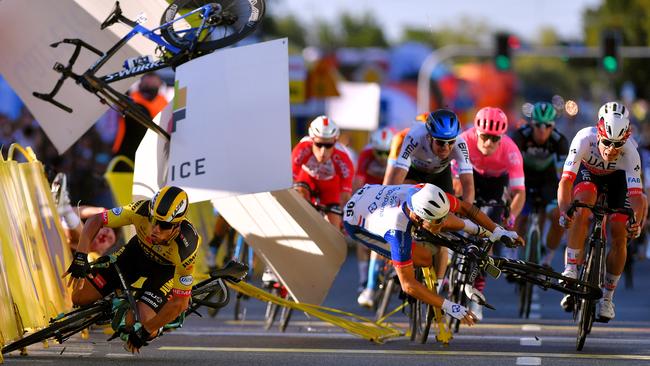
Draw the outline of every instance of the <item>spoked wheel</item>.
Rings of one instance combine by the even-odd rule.
[[[110,301],[100,301],[100,302],[75,310],[51,322],[47,327],[25,337],[2,348],[2,354],[4,354],[27,347],[27,346],[53,338],[60,342],[64,341],[74,334],[103,319],[111,312],[111,305]]]
[[[386,315],[386,311],[389,305],[396,285],[397,285],[396,281],[394,277],[390,276],[386,282],[382,285],[382,289],[380,294],[378,298],[379,302],[376,313],[376,320],[380,320],[382,318]]]
[[[281,332],[285,332],[291,317],[293,310],[292,308],[288,307],[283,307],[280,316],[280,320],[279,329]]]
[[[220,48],[231,45],[246,37],[259,26],[265,12],[265,0],[176,0],[165,10],[160,22],[161,26],[168,24],[161,28],[161,35],[169,43],[180,48],[190,47],[198,37],[194,51],[198,51],[202,53],[208,53]],[[210,6],[210,12],[205,16],[202,10],[190,13],[205,6]],[[197,35],[202,23],[205,28]]]
[[[420,333],[418,339],[420,343],[424,344],[427,342],[430,331],[431,325],[434,318],[434,308],[430,305],[418,301],[420,308],[420,322],[421,326]]]

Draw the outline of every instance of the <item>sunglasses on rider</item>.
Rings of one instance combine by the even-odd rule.
[[[489,140],[495,143],[499,142],[501,140],[501,136],[494,135],[488,134],[479,134],[479,136],[483,142],[487,142]]]
[[[623,147],[626,141],[613,141],[608,139],[602,138],[601,137],[600,141],[605,147],[609,147],[611,146],[616,149],[619,149]]]
[[[450,140],[438,139],[434,138],[435,143],[440,147],[445,147],[445,145],[449,145],[450,147],[454,145],[456,141],[456,139],[448,139]]]
[[[389,155],[389,151],[374,150],[374,154],[379,158],[387,158]]]
[[[532,124],[534,127],[544,129],[549,128],[553,128],[555,124],[554,122],[536,122]]]
[[[324,148],[328,149],[333,148],[335,145],[335,143],[330,143],[314,142],[313,144],[318,148],[326,147]]]
[[[158,227],[162,230],[168,230],[173,229],[176,225],[176,224],[168,222],[158,220],[154,220],[153,222],[153,226],[160,226]]]

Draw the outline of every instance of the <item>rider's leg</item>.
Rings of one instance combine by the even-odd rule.
[[[611,243],[611,247],[607,255],[606,264],[606,272],[605,285],[603,297],[611,300],[619,279],[624,269],[627,251],[627,233],[626,224],[627,216],[621,215],[612,215],[610,224],[612,238]]]
[[[378,273],[380,269],[383,265],[383,259],[380,255],[375,252],[371,252],[370,257],[367,275],[367,284],[366,288],[374,290],[378,287],[377,281],[378,277]]]
[[[71,298],[73,305],[77,306],[81,306],[85,305],[90,304],[102,298],[102,294],[90,283],[88,279],[83,279],[81,280],[75,280],[75,281]]]
[[[356,254],[357,258],[357,264],[359,280],[359,291],[366,287],[368,283],[368,269],[369,265],[368,261],[371,254],[369,248],[357,242]]]
[[[335,228],[340,229],[342,220],[340,215],[333,213],[328,212],[326,216],[328,222],[330,222]]]
[[[582,208],[578,208],[575,213],[573,223],[571,227],[568,231],[568,240],[565,261],[565,273],[571,272],[573,274],[577,274],[577,267],[582,261],[582,252],[591,216],[590,212],[586,209]],[[574,187],[573,198],[581,202],[592,205],[596,202],[597,194],[597,189],[595,184],[591,182],[580,182]]]

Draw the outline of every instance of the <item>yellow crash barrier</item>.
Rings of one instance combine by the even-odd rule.
[[[240,282],[236,284],[228,282],[228,286],[245,295],[256,298],[264,302],[272,302],[285,307],[289,307],[295,310],[302,311],[341,328],[352,334],[356,335],[373,342],[380,343],[387,339],[404,335],[401,331],[386,325],[376,323],[366,318],[350,313],[331,308],[304,303],[298,303],[280,298],[254,286],[244,282]]]
[[[18,338],[27,330],[37,329],[46,326],[49,318],[70,308],[69,291],[61,277],[71,262],[70,250],[67,246],[42,165],[36,158],[32,150],[15,144],[10,147],[7,160],[0,157],[0,333],[0,341],[7,343]],[[24,155],[28,162],[18,163],[12,159],[16,150]]]

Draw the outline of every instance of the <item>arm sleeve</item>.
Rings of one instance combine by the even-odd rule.
[[[566,178],[571,180],[571,181],[575,180],[580,164],[588,146],[588,142],[581,134],[577,134],[571,143],[564,165],[562,174],[562,178]]]
[[[394,158],[392,165],[398,168],[403,169],[408,171],[410,167],[411,163],[411,154],[416,149],[417,143],[413,136],[413,132],[415,129],[411,128],[409,132],[405,135],[400,143],[399,149],[397,154]]]
[[[385,241],[390,244],[391,250],[391,260],[393,261],[393,265],[397,267],[402,267],[414,264],[413,263],[412,256],[412,242],[410,233],[398,230],[389,230],[384,236]]]
[[[509,148],[507,152],[508,166],[509,185],[510,189],[517,189],[521,190],[525,189],[525,183],[523,167],[523,159],[521,153],[515,144],[511,139],[509,143]]]
[[[625,155],[624,167],[626,174],[627,187],[629,196],[639,195],[643,193],[643,189],[641,179],[641,164],[639,155],[636,149],[629,149]]]
[[[193,278],[196,256],[202,239],[191,225],[184,223],[181,232],[182,237],[180,241],[176,243],[179,247],[179,261],[175,267],[174,277],[172,290],[173,296],[190,296],[192,287],[194,283],[194,278]]]
[[[457,136],[457,141],[452,152],[452,158],[456,161],[458,170],[457,172],[460,176],[460,174],[473,174],[473,169],[472,165],[470,161],[469,153],[467,144],[461,136]]]
[[[103,225],[107,227],[115,228],[124,226],[129,225],[133,223],[133,218],[136,213],[144,204],[148,204],[148,200],[140,200],[142,201],[137,201],[125,206],[120,207],[116,207],[109,210],[105,210],[102,214]]]
[[[340,150],[336,150],[332,157],[335,167],[340,178],[341,190],[343,192],[352,192],[352,184],[354,173],[354,167],[352,161],[346,152]]]

